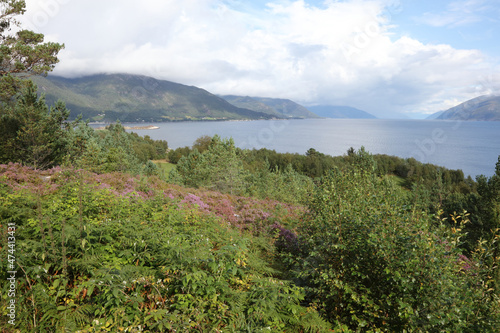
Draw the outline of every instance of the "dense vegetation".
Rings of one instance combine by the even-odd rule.
[[[59,45],[43,45],[43,39],[2,38],[14,14],[24,12],[24,1],[0,0],[7,10],[0,18],[3,58],[0,84],[9,88],[0,101],[0,282],[0,328],[5,332],[496,332],[500,330],[499,282],[500,238],[500,157],[494,176],[465,179],[462,172],[399,158],[350,149],[344,156],[330,157],[311,148],[305,155],[281,154],[268,150],[239,150],[231,139],[201,136],[192,146],[169,151],[167,143],[129,133],[118,123],[98,132],[79,119],[68,123],[68,110],[62,101],[49,107],[32,82],[12,75],[19,73],[36,74],[52,68]],[[152,160],[168,158],[176,167],[166,174]],[[42,52],[39,63],[25,63],[32,58],[17,57],[19,52]]]
[[[112,172],[94,171],[66,166],[41,170],[12,163],[0,165],[0,213],[2,228],[2,262],[9,262],[8,225],[16,225],[16,263],[20,271],[17,288],[17,327],[22,331],[70,331],[93,332],[116,331],[272,331],[276,332],[371,331],[496,331],[499,327],[498,286],[498,230],[488,228],[499,225],[474,225],[471,214],[431,214],[431,193],[422,186],[409,191],[392,177],[379,177],[373,156],[363,150],[347,153],[344,165],[334,167],[315,182],[290,168],[282,172],[272,172],[267,161],[254,172],[244,168],[242,159],[231,140],[200,138],[195,144],[201,148],[181,159],[167,181],[156,175],[137,172],[140,168]],[[493,206],[498,207],[498,175],[485,180],[473,194],[479,196],[485,186],[490,196],[476,216],[484,221],[499,221]],[[2,289],[2,309],[6,309],[9,287],[6,283]],[[467,228],[481,235],[479,243],[468,239]],[[117,124],[98,136],[106,137],[121,127]],[[189,180],[191,188],[172,184],[172,179],[179,183]],[[3,316],[0,326],[8,328],[8,316]],[[129,160],[139,161],[132,148]],[[183,166],[192,173],[183,179]],[[10,276],[4,269],[1,277],[4,281]],[[465,244],[475,244],[470,251]],[[252,190],[254,198],[246,196]]]
[[[328,326],[315,311],[299,304],[305,296],[300,288],[280,278],[280,271],[276,269],[274,250],[272,246],[272,224],[294,218],[301,213],[301,208],[268,201],[264,202],[204,191],[200,192],[169,185],[155,177],[146,178],[122,173],[96,174],[81,170],[56,168],[41,172],[15,164],[1,166],[2,182],[2,262],[6,262],[6,223],[16,223],[16,254],[19,270],[17,292],[17,327],[22,331],[77,331],[87,332],[122,331],[223,331],[232,330],[257,331],[266,327],[279,331],[286,328],[298,331],[309,329],[315,331]],[[3,312],[1,326],[7,328],[7,318]],[[2,291],[4,303],[7,293],[6,284]],[[2,270],[2,279],[8,278]]]

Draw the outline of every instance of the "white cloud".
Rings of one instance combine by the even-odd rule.
[[[86,0],[27,0],[28,12],[24,17],[34,30],[43,32],[52,40],[66,43],[66,49],[60,54],[61,62],[55,69],[58,75],[72,76],[103,72],[123,72],[148,75],[158,78],[202,87],[214,93],[251,95],[289,98],[302,103],[325,103],[354,106],[380,115],[398,112],[434,112],[449,106],[451,100],[463,100],[477,96],[481,78],[492,73],[488,60],[478,50],[457,50],[445,45],[426,45],[408,37],[393,39],[391,33],[394,29],[387,9],[394,1],[377,0],[325,1],[321,7],[310,6],[304,1],[271,1],[263,8],[249,8],[236,1],[208,0],[120,0],[108,1]]]

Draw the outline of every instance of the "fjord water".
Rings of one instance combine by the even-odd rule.
[[[156,130],[131,130],[141,135],[148,135],[152,138],[166,140],[171,148],[191,146],[196,139],[203,135],[218,135],[224,138],[232,137],[239,148],[266,148],[278,151],[304,154],[310,147],[320,152],[334,156],[345,154],[350,147],[358,149],[363,145],[369,153],[393,155],[405,158],[412,157],[424,163],[431,163],[451,169],[461,169],[467,175],[474,177],[481,174],[488,176],[493,175],[500,151],[500,122],[465,122],[459,121],[352,119],[308,119],[304,120],[277,120],[158,123],[150,124],[160,127]],[[126,124],[130,126],[143,126],[149,124]]]

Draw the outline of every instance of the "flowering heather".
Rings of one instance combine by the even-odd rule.
[[[165,196],[166,197],[173,200],[174,199],[175,199],[174,195],[171,193],[169,193],[163,192]]]
[[[11,185],[20,185],[26,183],[40,183],[42,179],[41,178],[42,176],[40,172],[29,167],[23,166],[18,163],[11,163],[7,164],[0,164],[0,174],[5,181]]]
[[[275,245],[278,251],[291,253],[296,254],[299,252],[299,247],[298,238],[296,234],[290,230],[286,229],[276,222],[271,228],[277,233],[277,238],[275,242]]]
[[[199,209],[203,211],[208,211],[209,206],[202,201],[199,197],[193,194],[189,193],[189,194],[185,196],[181,203],[187,203],[189,207],[190,206],[195,206]]]
[[[257,233],[270,231],[270,227],[274,220],[278,220],[284,225],[295,224],[306,211],[306,207],[287,204],[273,200],[263,200],[250,197],[243,197],[212,191],[201,189],[185,188],[177,185],[169,184],[154,177],[149,177],[147,186],[163,194],[164,197],[173,200],[178,200],[179,204],[184,205],[188,204],[190,208],[198,209],[202,213],[216,215],[222,222],[239,228],[243,230],[249,230]]]
[[[59,169],[52,169],[44,171],[36,170],[30,167],[23,166],[18,163],[0,164],[0,182],[4,183],[15,191],[23,190],[27,190],[34,193],[42,194],[52,193],[57,189],[59,185],[53,181]]]
[[[126,195],[135,191],[136,191],[136,186],[139,181],[139,177],[134,177],[124,173],[112,172],[114,173],[98,174],[94,174],[93,180],[98,183],[102,185],[113,189],[122,195]]]
[[[105,190],[113,195],[126,198],[146,200],[158,198],[170,201],[182,208],[196,209],[203,214],[214,215],[218,217],[222,223],[255,233],[269,233],[275,220],[284,225],[295,224],[305,212],[305,207],[286,204],[273,200],[263,200],[238,196],[200,189],[188,189],[177,185],[169,184],[154,176],[148,177],[132,176],[128,174],[118,172],[99,174],[83,170],[79,170],[69,167],[57,167],[44,171],[34,170],[28,167],[24,167],[19,164],[10,163],[6,165],[0,165],[0,181],[14,190],[28,190],[32,192],[41,194],[52,193],[62,185],[81,182],[98,190]]]

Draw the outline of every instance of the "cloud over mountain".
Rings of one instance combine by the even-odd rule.
[[[28,26],[47,35],[49,39],[66,43],[66,49],[60,54],[61,62],[55,70],[58,75],[75,76],[97,73],[124,72],[149,76],[202,87],[214,93],[289,98],[302,103],[346,105],[370,110],[378,116],[388,116],[398,112],[430,113],[456,105],[458,101],[474,97],[490,88],[484,78],[499,73],[496,63],[477,49],[457,49],[445,44],[427,44],[406,35],[396,34],[397,28],[394,17],[405,8],[396,6],[397,1],[381,0],[323,1],[269,1],[262,5],[258,0],[253,6],[237,0],[146,0],[141,2],[129,0],[113,1],[27,0],[28,11],[24,22]]]

